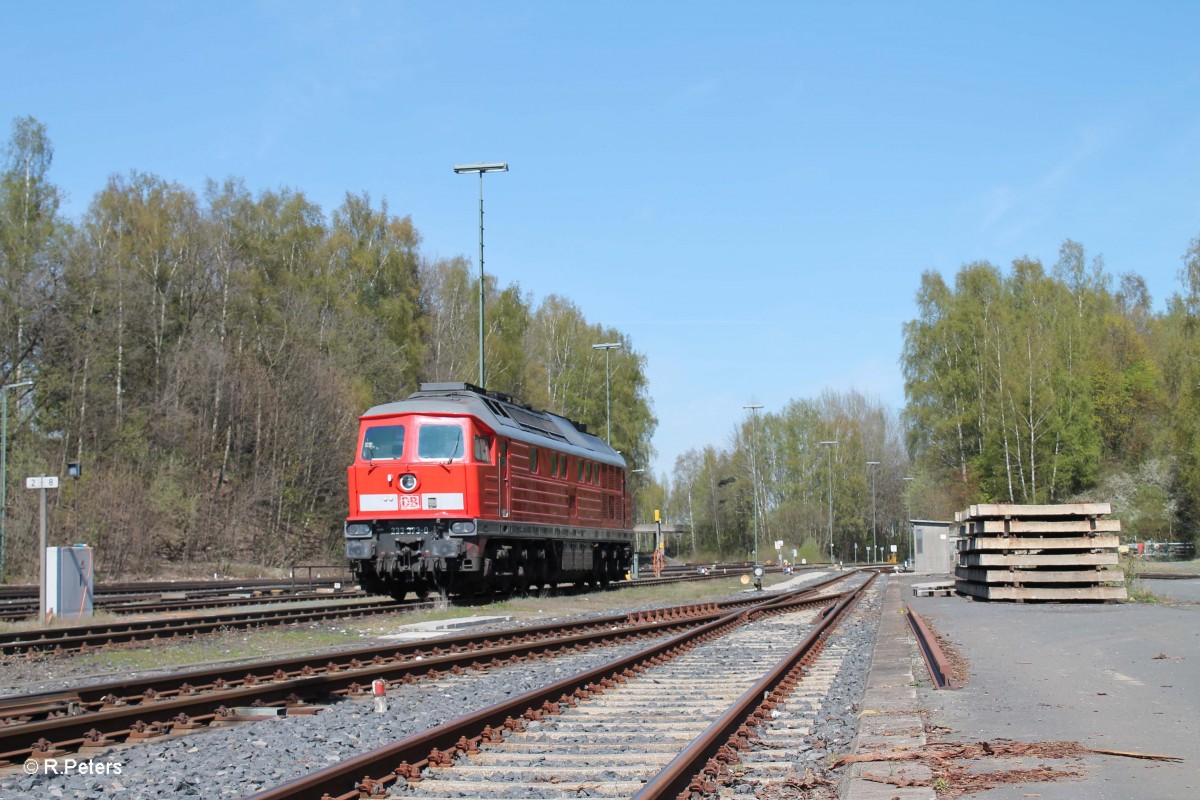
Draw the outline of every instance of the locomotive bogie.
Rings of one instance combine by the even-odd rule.
[[[350,512],[345,528],[345,553],[365,590],[401,596],[406,592],[436,589],[465,593],[522,590],[565,582],[605,584],[623,575],[633,558],[623,459],[609,446],[568,420],[519,406],[503,395],[491,394],[465,384],[425,385],[407,400],[370,409],[361,419],[357,458],[348,469]]]

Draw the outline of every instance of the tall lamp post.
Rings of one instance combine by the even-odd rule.
[[[635,526],[635,536],[630,575],[632,580],[639,580],[639,562],[640,534],[636,529],[636,518],[634,518]],[[645,468],[628,469],[629,476],[639,473],[645,473]],[[634,504],[634,515],[636,515],[636,504]]]
[[[753,514],[754,538],[754,558],[757,577],[757,569],[760,564],[759,553],[758,510],[758,488],[755,444],[757,411],[764,407],[760,404],[747,404],[742,407],[751,412],[751,429],[750,444],[752,467]]]
[[[880,461],[867,461],[866,463],[869,468],[871,479],[872,503],[872,550],[875,555],[875,560],[878,561],[878,549],[876,527],[876,503],[875,480],[875,472],[874,467],[880,465]]]
[[[7,510],[7,430],[8,408],[8,392],[13,389],[32,386],[33,380],[24,380],[4,385],[0,389],[0,393],[2,408],[2,422],[0,422],[0,580],[2,580],[5,571],[6,526]]]
[[[818,444],[829,447],[829,457],[828,461],[829,467],[829,491],[828,495],[829,523],[829,537],[830,557],[831,567],[834,562],[833,527],[833,507],[832,503],[833,495],[832,447],[837,445],[837,440],[831,440],[829,441],[822,441]]]
[[[602,350],[605,352],[606,376],[606,442],[611,445],[611,403],[610,380],[610,350],[622,348],[622,344],[618,342],[614,343],[593,344],[593,350]]]
[[[911,525],[913,520],[909,519],[910,532],[911,536],[910,553],[909,557],[912,562],[913,571],[915,571],[916,540],[915,537],[915,526]],[[906,505],[908,505],[908,513],[911,518],[912,513],[911,504],[911,489],[914,478],[910,476],[906,476],[902,480],[908,483],[905,493],[906,501]]]
[[[484,307],[485,300],[484,267],[484,242],[483,238],[484,228],[483,175],[488,172],[508,172],[508,163],[497,163],[486,163],[459,165],[453,167],[455,173],[460,174],[478,173],[480,189],[479,198],[479,277],[480,281],[479,290],[479,376],[478,381],[480,388],[486,388],[485,381],[485,359],[484,350],[485,330]]]

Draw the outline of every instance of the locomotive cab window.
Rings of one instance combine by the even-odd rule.
[[[537,447],[531,445],[529,448],[529,471],[532,473],[537,473],[538,469],[538,452]]]
[[[477,463],[490,463],[490,459],[491,441],[487,437],[479,436],[474,437],[474,458]]]
[[[403,425],[370,426],[364,435],[361,458],[365,460],[397,459],[402,457],[404,444],[405,429]]]
[[[422,459],[437,460],[452,460],[464,457],[463,430],[459,425],[427,424],[421,426],[418,432],[418,457]]]

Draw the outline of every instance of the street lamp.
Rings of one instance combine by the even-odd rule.
[[[756,464],[755,442],[757,411],[764,407],[760,404],[747,404],[742,407],[751,412],[751,429],[750,444],[752,468],[753,513],[754,539],[754,558],[756,570],[755,574],[758,575],[757,568],[760,564],[759,554],[758,513],[758,486]]]
[[[876,560],[878,560],[878,551],[876,528],[876,504],[875,481],[875,472],[874,467],[880,465],[879,461],[866,461],[871,477],[872,503],[872,549],[875,554]]]
[[[29,379],[3,385],[0,389],[0,396],[2,396],[2,423],[0,423],[0,579],[2,579],[5,571],[5,550],[6,544],[5,531],[7,512],[7,430],[8,408],[8,392],[12,389],[33,386],[33,381]]]
[[[910,554],[910,558],[914,572],[916,568],[915,560],[916,550],[915,528],[912,524],[911,518],[909,521],[911,535]],[[912,516],[911,501],[911,489],[914,478],[910,476],[906,476],[902,480],[910,484],[906,488],[905,495],[906,503],[909,516]]]
[[[479,214],[479,273],[480,277],[479,300],[479,388],[486,388],[485,381],[485,366],[484,343],[485,335],[484,312],[485,293],[484,278],[484,242],[483,237],[484,229],[483,174],[489,172],[508,172],[508,163],[481,163],[479,164],[455,165],[453,168],[455,173],[460,174],[478,173],[480,185]]]
[[[605,354],[606,372],[606,442],[611,445],[611,405],[610,382],[610,351],[614,349],[618,349],[622,347],[622,343],[609,343],[595,344],[592,346],[593,350],[604,350]]]
[[[820,445],[829,447],[829,501],[829,535],[830,557],[831,567],[834,562],[833,527],[833,507],[832,503],[833,495],[833,486],[832,447],[837,445],[837,440],[832,440],[819,442]]]

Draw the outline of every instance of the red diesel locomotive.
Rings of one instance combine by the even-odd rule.
[[[519,591],[569,582],[602,586],[624,575],[630,565],[633,544],[624,459],[605,442],[566,418],[520,405],[510,397],[463,383],[425,384],[407,399],[370,408],[360,419],[357,456],[348,468],[349,514],[344,525],[345,550],[351,569],[365,591],[403,598],[409,590],[422,597],[432,590],[460,594]]]

